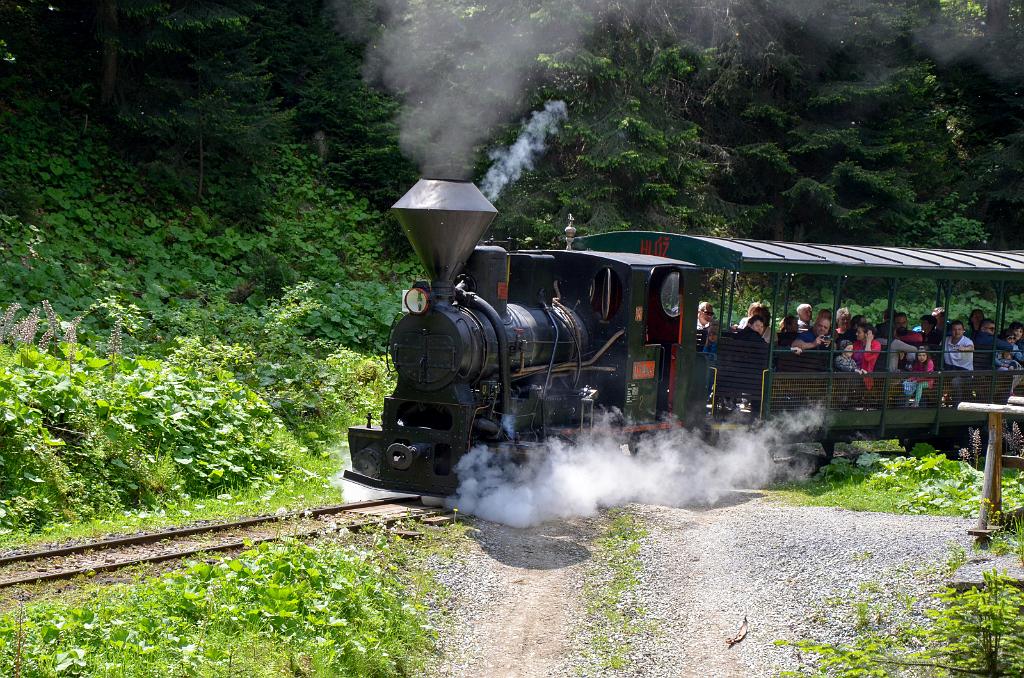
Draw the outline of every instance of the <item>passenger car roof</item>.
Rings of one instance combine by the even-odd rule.
[[[686,261],[707,268],[720,268],[742,272],[769,272],[892,277],[920,277],[949,279],[1024,280],[1024,251],[1003,251],[944,249],[925,249],[873,246],[836,245],[771,241],[639,231],[621,231],[575,238],[573,248],[617,252],[637,252]]]

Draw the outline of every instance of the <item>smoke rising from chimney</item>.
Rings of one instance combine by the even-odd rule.
[[[523,172],[533,170],[535,162],[545,150],[548,136],[557,133],[559,124],[568,118],[566,104],[562,101],[548,101],[543,110],[534,112],[524,124],[516,141],[509,147],[492,150],[488,155],[493,162],[480,184],[480,189],[491,202],[495,201],[506,187],[520,178]]]
[[[438,3],[378,0],[378,14],[369,22],[359,20],[357,9],[362,0],[334,0],[339,31],[356,40],[371,35],[365,58],[364,78],[393,92],[404,102],[398,119],[400,148],[417,163],[424,176],[453,179],[470,179],[479,149],[504,125],[525,113],[530,105],[529,93],[547,80],[547,67],[540,57],[545,54],[568,60],[597,24],[613,14],[629,14],[638,0],[576,0],[572,2],[544,0],[526,8],[520,3],[484,1],[472,4],[458,2]],[[376,33],[367,23],[382,27]]]

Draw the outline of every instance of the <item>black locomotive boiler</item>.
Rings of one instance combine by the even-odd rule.
[[[349,480],[378,489],[442,496],[454,493],[459,482],[455,469],[459,459],[477,445],[521,455],[543,453],[542,441],[555,436],[572,439],[601,421],[612,421],[628,434],[687,424],[687,415],[703,419],[706,399],[706,362],[697,360],[695,322],[680,311],[697,307],[697,269],[684,263],[650,255],[565,250],[508,252],[499,246],[477,244],[498,212],[471,182],[422,179],[392,208],[431,279],[414,285],[406,295],[405,314],[391,331],[389,352],[399,379],[394,393],[385,400],[381,425],[356,426],[348,430],[352,469],[344,474]]]

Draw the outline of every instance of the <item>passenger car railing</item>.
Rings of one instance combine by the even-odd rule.
[[[941,351],[927,350],[936,367],[934,372],[890,371],[886,369],[891,353],[886,350],[876,351],[879,355],[875,370],[865,374],[837,371],[833,361],[839,350],[806,350],[798,357],[788,348],[778,348],[773,351],[772,372],[764,413],[800,411],[814,408],[830,410],[881,410],[917,407],[926,409],[955,408],[958,403],[965,400],[1002,404],[1024,380],[1024,370],[998,370],[992,362],[1003,352],[998,349],[977,349],[972,356],[973,370],[940,369]],[[920,399],[915,406],[915,392],[917,383],[924,383]]]

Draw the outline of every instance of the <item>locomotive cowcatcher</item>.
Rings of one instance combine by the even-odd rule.
[[[455,466],[475,445],[521,457],[543,452],[542,441],[554,437],[573,439],[602,420],[630,434],[699,422],[706,410],[706,362],[697,359],[694,319],[683,322],[681,310],[697,308],[698,270],[686,263],[649,255],[564,250],[507,252],[503,247],[477,244],[498,212],[471,182],[422,179],[392,207],[431,281],[417,283],[405,294],[405,313],[391,332],[389,351],[398,379],[396,390],[385,400],[381,424],[349,428],[352,469],[345,478],[373,488],[438,496],[452,495],[459,484]]]

